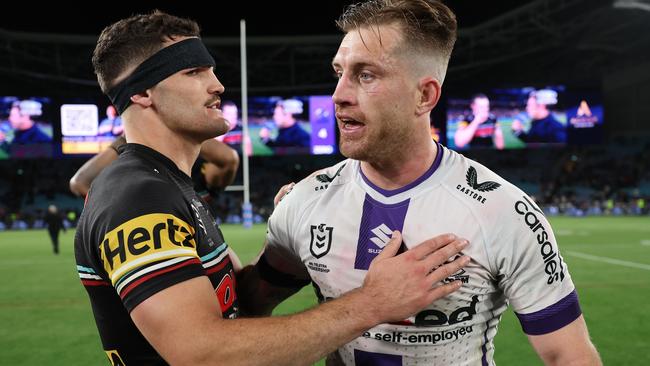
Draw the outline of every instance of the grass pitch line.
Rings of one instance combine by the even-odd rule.
[[[633,262],[616,259],[611,258],[592,255],[573,251],[566,251],[565,253],[569,255],[585,259],[601,262],[617,265],[634,268],[646,270],[650,271],[650,265],[648,264],[637,263]]]
[[[641,245],[646,246],[650,246],[650,240],[641,240]]]

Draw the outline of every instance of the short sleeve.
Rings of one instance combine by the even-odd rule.
[[[581,313],[576,292],[567,267],[560,253],[551,225],[537,206],[529,197],[522,193],[520,199],[515,199],[501,223],[499,233],[496,237],[493,247],[498,248],[496,254],[496,265],[498,272],[499,284],[517,316],[526,334],[545,334],[561,328],[576,319]]]
[[[98,204],[108,204],[112,213],[108,216],[109,224],[98,236],[99,241],[96,246],[100,263],[108,278],[129,311],[150,296],[175,284],[204,274],[197,251],[196,232],[194,220],[178,188],[163,180],[146,178],[129,185],[128,189],[119,189],[109,198]]]
[[[298,206],[301,202],[301,188],[299,184],[282,199],[269,219],[264,253],[258,265],[263,278],[274,285],[286,287],[301,287],[310,282],[310,277],[301,259],[298,244],[292,240],[292,233],[299,224],[297,214],[302,209]]]

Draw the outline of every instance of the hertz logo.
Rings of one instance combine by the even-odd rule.
[[[107,233],[100,245],[100,255],[105,269],[114,283],[117,279],[116,275],[124,273],[132,268],[163,259],[184,255],[196,256],[195,229],[182,220],[172,215],[159,213],[140,216],[130,220]]]

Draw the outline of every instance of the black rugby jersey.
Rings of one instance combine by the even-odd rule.
[[[101,173],[92,184],[75,236],[75,255],[79,276],[88,293],[105,352],[113,365],[133,365],[166,364],[162,358],[145,339],[134,324],[129,314],[137,305],[157,292],[181,282],[199,276],[208,276],[212,284],[224,318],[235,318],[238,313],[234,273],[222,234],[200,199],[193,190],[191,178],[179,170],[171,160],[146,146],[126,143],[121,149],[119,158]]]
[[[493,137],[496,131],[497,127],[497,121],[496,117],[492,114],[490,114],[487,120],[478,126],[474,134],[472,139],[468,145],[468,147],[474,148],[477,147],[494,147]],[[464,116],[460,123],[459,122],[459,127],[465,127],[469,125],[474,119],[474,115],[470,114],[465,116]]]

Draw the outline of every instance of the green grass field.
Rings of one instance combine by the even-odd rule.
[[[0,232],[0,365],[106,365],[107,361],[100,343],[87,297],[77,276],[72,246],[73,234],[71,230],[62,235],[61,255],[53,256],[46,231],[27,231],[23,232]],[[552,223],[562,251],[578,289],[583,310],[594,342],[599,350],[606,365],[650,365],[650,319],[648,303],[650,296],[650,218],[553,218]],[[504,316],[496,340],[496,362],[502,365],[541,365],[520,329],[515,316],[509,311]],[[228,242],[236,250],[243,261],[250,260],[258,251],[264,235],[264,226],[257,226],[248,231],[236,226],[224,226],[223,230]],[[313,290],[306,288],[280,306],[277,313],[295,312],[315,304]]]

